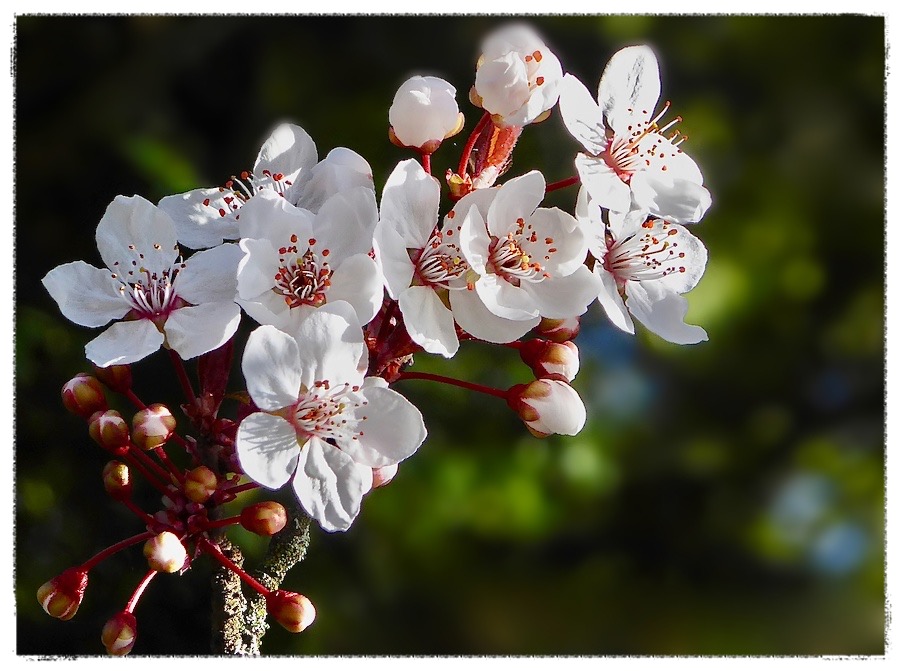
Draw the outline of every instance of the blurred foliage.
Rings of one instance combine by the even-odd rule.
[[[709,343],[678,348],[642,331],[635,337],[617,332],[593,306],[578,341],[584,365],[576,383],[590,409],[588,427],[576,438],[533,439],[501,402],[415,380],[399,386],[423,411],[431,435],[388,487],[371,493],[350,532],[332,535],[315,530],[308,559],[289,574],[286,587],[308,594],[319,610],[315,626],[300,636],[273,627],[263,645],[268,654],[876,654],[884,651],[884,278],[884,19],[858,16],[530,17],[568,71],[593,88],[608,57],[624,44],[651,43],[660,55],[664,98],[671,99],[715,202],[696,232],[711,251],[707,274],[690,297],[689,319],[709,330]],[[57,264],[79,259],[98,264],[93,229],[115,194],[140,194],[154,201],[172,192],[219,183],[251,164],[272,125],[286,118],[303,126],[318,143],[320,157],[337,144],[357,150],[371,162],[378,188],[404,153],[387,142],[387,110],[397,86],[412,73],[440,75],[455,84],[470,129],[479,116],[466,100],[481,37],[502,19],[488,17],[18,17],[16,25],[16,583],[19,654],[98,654],[101,624],[124,603],[146,568],[139,551],[123,552],[94,570],[84,604],[72,622],[55,621],[42,613],[33,595],[42,582],[138,529],[135,519],[105,498],[98,478],[105,459],[59,402],[58,389],[85,366],[82,346],[98,332],[68,324],[38,282]],[[208,650],[209,562],[200,561],[184,576],[157,579],[138,607],[139,635],[134,654],[203,653]],[[550,181],[570,176],[576,147],[557,115],[522,134],[511,175],[540,167]],[[467,344],[452,362],[419,355],[416,367],[502,387],[528,378],[513,352]],[[155,356],[133,367],[142,398],[175,401],[178,388]],[[457,161],[464,133],[435,154],[435,175]],[[553,205],[572,207],[574,188],[548,198]],[[240,538],[252,560],[264,546],[247,534]],[[152,492],[140,491],[139,502],[155,507]]]

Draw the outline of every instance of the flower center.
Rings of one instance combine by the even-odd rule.
[[[539,282],[549,276],[539,261],[534,261],[532,257],[523,247],[525,241],[536,243],[538,239],[536,232],[520,217],[516,223],[516,230],[501,238],[492,236],[489,251],[488,264],[496,274],[515,286],[520,286],[522,281]],[[526,228],[532,231],[526,236]],[[545,258],[550,259],[548,254]]]
[[[661,219],[648,219],[642,226],[646,232],[633,235],[611,245],[604,261],[604,268],[614,275],[619,284],[623,284],[627,281],[646,281],[659,279],[673,273],[683,273],[687,270],[682,264],[686,253],[678,250],[678,229],[671,224]]]
[[[291,235],[291,245],[279,249],[279,267],[275,275],[274,291],[282,295],[287,305],[291,308],[307,305],[318,307],[326,302],[326,293],[331,284],[332,269],[324,258],[320,260],[319,255],[312,248],[316,239],[309,239],[310,248],[300,255],[296,245],[297,235]],[[321,251],[321,257],[327,257],[330,252],[327,248]]]
[[[178,297],[174,289],[175,280],[178,274],[186,265],[179,258],[172,266],[161,272],[155,272],[143,266],[137,267],[138,261],[133,259],[132,264],[135,268],[124,273],[114,272],[110,276],[121,284],[118,289],[120,295],[132,306],[132,315],[152,320],[161,325],[172,311],[187,304],[184,300]],[[115,265],[117,270],[120,264],[116,261]],[[143,258],[142,254],[137,254],[137,258]]]
[[[359,391],[359,386],[346,383],[332,390],[328,380],[315,382],[310,390],[302,387],[300,397],[292,410],[293,424],[298,434],[306,438],[315,436],[325,440],[332,440],[338,445],[350,440],[356,440],[365,433],[360,430],[360,422],[354,412],[357,408],[367,405],[368,401],[363,400],[355,393]],[[367,416],[361,416],[362,421],[366,420]]]
[[[283,173],[273,173],[268,170],[263,170],[261,176],[254,175],[251,171],[242,171],[239,177],[234,175],[219,188],[223,203],[216,202],[212,205],[209,197],[202,202],[204,206],[214,209],[218,206],[217,210],[219,215],[223,217],[237,210],[255,194],[266,189],[271,189],[283,197],[285,190],[293,184],[290,180],[285,180]],[[238,219],[239,215],[234,218]]]
[[[459,247],[454,241],[454,234],[458,240],[459,227],[447,228],[444,232],[436,230],[432,233],[428,241],[415,260],[415,277],[422,285],[444,289],[465,289],[465,280],[458,280],[468,269],[468,264],[463,258]]]
[[[656,163],[660,164],[658,170],[667,171],[666,157],[682,151],[676,148],[688,137],[684,136],[675,141],[680,132],[676,130],[667,139],[662,133],[683,120],[678,116],[660,128],[658,123],[671,106],[668,100],[660,112],[650,120],[647,110],[642,111],[639,117],[630,107],[627,111],[634,115],[635,122],[627,126],[627,135],[623,137],[614,133],[608,138],[606,150],[600,156],[615,172],[624,183],[629,184],[633,174],[640,170],[650,169]],[[669,155],[662,145],[662,140],[666,140],[669,148]],[[649,119],[643,121],[637,119]]]

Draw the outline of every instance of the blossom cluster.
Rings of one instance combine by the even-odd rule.
[[[417,156],[399,162],[378,192],[368,162],[352,149],[337,147],[320,160],[316,143],[301,126],[279,124],[261,147],[252,169],[234,174],[221,185],[163,197],[156,205],[139,196],[116,196],[99,222],[95,237],[104,269],[78,261],[52,269],[42,281],[66,318],[86,327],[110,326],[85,346],[98,378],[83,374],[63,388],[64,403],[87,420],[94,440],[119,458],[103,472],[109,495],[133,508],[129,467],[145,475],[164,495],[164,509],[153,516],[138,510],[148,530],[140,536],[152,572],[183,572],[198,552],[210,554],[266,596],[270,614],[295,632],[310,624],[315,609],[302,595],[267,589],[229,563],[215,543],[216,508],[247,488],[279,489],[289,484],[300,507],[326,531],[346,531],[357,517],[366,494],[389,481],[427,438],[422,413],[391,386],[406,379],[432,380],[503,398],[535,436],[579,433],[586,421],[586,408],[571,383],[578,371],[578,320],[596,299],[615,327],[634,334],[634,319],[665,340],[686,345],[707,339],[703,328],[685,323],[686,293],[698,283],[706,264],[706,247],[684,226],[698,222],[712,203],[699,169],[681,148],[684,139],[658,106],[661,86],[656,56],[645,46],[627,47],[614,55],[600,78],[596,101],[531,28],[511,24],[484,41],[468,100],[483,111],[464,147],[457,171],[447,171],[444,185],[431,172],[431,155],[466,125],[452,84],[433,76],[414,76],[399,87],[388,112],[389,140]],[[517,349],[534,376],[503,391],[410,369],[419,352],[452,358],[469,339]],[[516,142],[526,127],[544,120],[557,105],[573,142],[573,177],[549,184],[537,168],[497,183],[509,169]],[[132,388],[127,366],[161,349],[168,350],[185,393],[194,435],[181,436],[166,406],[140,402]],[[43,586],[38,595],[47,612],[65,620],[75,614],[92,560]],[[221,417],[234,334],[246,317],[256,323],[240,358],[244,381],[236,418]],[[134,644],[132,602],[104,628],[103,641],[111,654],[125,654]],[[230,520],[269,536],[285,526],[284,510],[272,506]],[[105,403],[103,385],[138,405],[132,427]],[[547,192],[581,183],[571,211],[543,205]],[[167,457],[164,446],[182,445],[194,467],[183,471]],[[195,393],[182,362],[197,358],[201,391]]]

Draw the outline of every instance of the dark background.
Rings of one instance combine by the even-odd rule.
[[[285,587],[306,593],[318,607],[316,624],[299,636],[274,627],[263,644],[267,654],[881,654],[884,649],[884,320],[884,20],[879,17],[530,17],[567,70],[595,89],[603,65],[619,47],[651,43],[660,56],[664,90],[713,195],[713,207],[695,231],[710,249],[708,272],[690,297],[689,320],[708,329],[708,344],[674,347],[641,330],[636,338],[616,331],[594,305],[578,340],[583,366],[575,384],[588,405],[589,423],[578,437],[534,440],[501,402],[419,381],[397,386],[423,410],[430,437],[389,486],[370,495],[350,532],[331,536],[315,529],[308,559],[290,573]],[[438,74],[456,85],[467,131],[444,145],[434,158],[435,175],[454,163],[479,113],[466,101],[482,37],[502,19],[491,17],[18,17],[14,61],[16,85],[16,539],[17,651],[22,654],[99,654],[101,626],[124,602],[147,568],[138,548],[123,552],[94,570],[85,600],[75,619],[63,623],[44,615],[34,597],[39,584],[115,541],[141,531],[135,518],[105,497],[98,477],[106,458],[59,403],[59,387],[85,366],[82,346],[100,332],[67,323],[38,281],[57,264],[79,259],[100,264],[92,235],[105,207],[118,194],[159,197],[220,182],[251,164],[270,129],[283,118],[301,124],[317,142],[320,158],[338,144],[360,151],[372,164],[378,193],[394,164],[408,155],[387,142],[387,110],[398,85],[411,74]],[[183,577],[161,576],[138,606],[139,637],[133,654],[202,654],[208,650],[208,562],[204,559]],[[556,114],[524,132],[510,175],[540,168],[550,182],[571,175],[576,146]],[[467,344],[452,362],[420,355],[415,367],[504,387],[527,379],[526,369],[505,349]],[[133,367],[143,398],[176,402],[177,388],[161,352]],[[566,189],[548,201],[570,209],[576,189]],[[236,533],[253,561],[263,544]]]

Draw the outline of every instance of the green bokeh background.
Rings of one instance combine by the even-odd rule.
[[[298,636],[273,627],[263,646],[268,654],[881,654],[884,649],[884,274],[884,19],[879,17],[578,17],[529,18],[568,70],[593,89],[611,53],[628,44],[651,43],[660,55],[664,99],[670,99],[715,202],[696,232],[710,249],[706,276],[690,295],[689,319],[708,329],[708,344],[674,347],[647,333],[621,334],[593,306],[578,340],[583,366],[575,384],[588,405],[589,423],[578,437],[535,440],[501,402],[418,381],[397,386],[424,411],[430,438],[388,487],[372,492],[349,533],[314,532],[309,558],[291,572],[285,586],[309,595],[319,610],[315,626]],[[140,194],[150,199],[217,182],[250,165],[273,124],[293,119],[315,138],[321,156],[338,144],[357,150],[370,161],[378,188],[405,153],[387,142],[387,111],[397,86],[411,74],[436,74],[454,83],[470,130],[479,114],[466,100],[481,38],[502,20],[495,17],[18,17],[16,29],[16,539],[17,651],[22,654],[99,654],[101,626],[124,602],[146,569],[139,549],[121,553],[94,571],[84,604],[71,622],[47,618],[33,596],[41,582],[141,528],[128,512],[105,498],[98,475],[106,459],[59,402],[60,385],[84,367],[83,345],[99,332],[68,324],[38,282],[53,266],[77,259],[100,263],[92,238],[96,224],[115,194]],[[208,560],[181,577],[160,576],[138,606],[139,635],[134,654],[204,654],[208,649]],[[527,370],[507,349],[467,344],[452,362],[419,355],[415,367],[502,387],[528,379]],[[550,181],[570,176],[576,146],[555,115],[525,132],[515,155],[512,176],[539,167]],[[133,367],[142,398],[175,402],[179,395],[160,353]],[[458,159],[465,132],[435,154],[436,175]],[[235,535],[253,561],[264,549],[256,539]],[[576,190],[554,193],[549,203],[571,208]],[[156,506],[149,491],[138,500]]]

